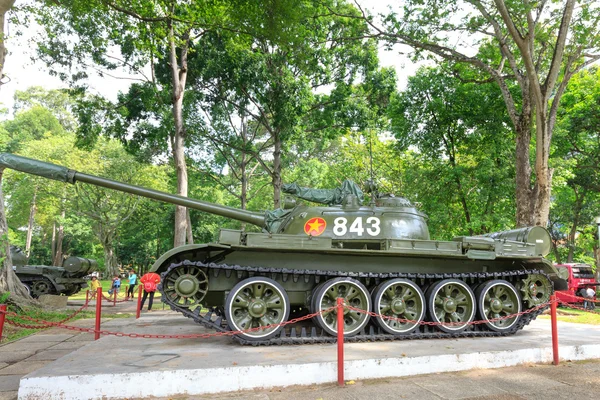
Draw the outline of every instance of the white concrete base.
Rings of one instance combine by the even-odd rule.
[[[137,398],[149,396],[166,397],[178,394],[197,395],[253,389],[328,383],[337,381],[337,362],[295,363],[289,363],[270,365],[234,366],[227,367],[115,373],[111,374],[75,374],[60,376],[26,376],[21,380],[18,396],[22,400],[45,399],[52,398],[70,400]],[[552,347],[526,349],[404,357],[347,360],[345,364],[345,380],[358,380],[391,377],[395,377],[483,368],[498,368],[530,363],[552,363]],[[561,346],[559,352],[561,361],[595,359],[600,359],[600,345]]]

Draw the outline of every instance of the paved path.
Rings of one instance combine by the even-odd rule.
[[[172,396],[168,398],[173,400],[196,399],[258,399],[262,400],[305,399],[370,399],[495,399],[499,400],[518,399],[554,399],[595,398],[595,393],[600,393],[600,360],[577,362],[563,362],[560,366],[542,365],[533,365],[487,370],[482,369],[460,372],[374,380],[360,380],[343,388],[330,384],[242,392],[201,396]],[[93,335],[57,329],[51,329],[0,347],[0,400],[16,400],[20,377],[35,371],[48,369],[47,364],[80,348],[93,341]],[[142,325],[166,330],[154,321],[156,317],[165,324],[174,313],[162,309],[160,301],[151,313],[144,312],[143,320],[115,319],[107,323],[107,327],[114,325],[123,327],[128,324],[135,332]],[[547,339],[543,333],[536,331],[535,327],[529,327],[519,339],[532,346],[534,341]],[[250,348],[224,343],[216,339],[209,347],[232,347],[220,353],[224,357],[233,350],[249,352]],[[118,304],[116,308],[104,307],[105,312],[135,312],[135,302]],[[80,320],[69,324],[89,327],[93,325],[93,320]],[[427,347],[438,347],[440,341],[417,341]],[[113,346],[124,339],[112,337],[105,344]],[[173,319],[187,326],[190,321],[181,317]],[[143,344],[136,341],[145,339],[131,339],[127,346]],[[308,350],[322,350],[322,346],[309,346]],[[412,349],[419,343],[403,342]],[[269,351],[279,354],[282,348],[278,347]],[[383,344],[370,343],[370,350]],[[569,329],[586,330],[585,325]],[[452,346],[446,346],[443,351],[452,352]],[[97,342],[89,348],[95,348],[103,343]],[[300,347],[293,347],[293,352],[298,353]],[[173,342],[169,342],[168,346],[178,346]],[[199,329],[193,323],[190,329]],[[588,334],[584,341],[592,339]],[[88,368],[97,365],[90,362]],[[98,354],[95,349],[89,354]],[[119,354],[115,359],[124,359]],[[463,344],[472,340],[462,340]],[[473,339],[473,344],[480,342]],[[391,346],[401,346],[397,343]]]
[[[21,378],[82,347],[94,340],[93,334],[73,331],[57,328],[41,330],[36,334],[7,344],[0,345],[0,400],[12,400],[17,399],[17,392]],[[123,302],[114,307],[109,303],[103,303],[103,314],[109,318],[111,314],[120,313],[134,314],[137,302]],[[90,319],[68,322],[69,325],[89,328],[94,326],[94,320]],[[85,303],[82,301],[70,302],[69,309],[75,310]],[[89,309],[94,310],[95,303],[91,301]],[[160,300],[156,305],[158,309],[163,309]]]
[[[479,400],[557,400],[594,399],[600,391],[600,360],[593,361],[565,362],[558,366],[548,365],[532,365],[484,370],[474,370],[461,372],[424,375],[413,377],[359,381],[341,388],[333,384],[305,387],[294,387],[264,391],[249,391],[225,394],[215,394],[203,396],[182,396],[167,398],[155,398],[151,400],[201,400],[210,399],[281,400],[308,400],[312,399],[333,400],[359,399],[372,400],[395,400],[399,399],[432,400],[456,400],[460,399]]]

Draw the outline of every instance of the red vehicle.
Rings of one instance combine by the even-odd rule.
[[[581,297],[579,291],[583,288],[592,287],[596,292],[596,287],[600,285],[596,280],[591,266],[587,264],[575,263],[571,263],[567,264],[558,264],[554,266],[558,269],[565,269],[569,272],[567,277],[568,285],[568,290],[556,291],[557,300],[570,303],[580,303],[583,301],[577,297]]]

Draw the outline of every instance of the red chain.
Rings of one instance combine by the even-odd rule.
[[[558,299],[558,303],[562,306],[573,309],[575,309],[587,312],[594,314],[600,315],[600,312],[587,309],[580,307],[570,303],[559,300]]]
[[[517,316],[528,314],[534,312],[551,304],[551,301],[549,301],[527,310],[518,313],[507,315],[507,316],[490,319],[466,322],[436,322],[411,320],[393,317],[383,315],[346,305],[345,307],[353,311],[370,315],[372,317],[379,317],[386,320],[393,320],[398,322],[432,326],[452,326],[475,325],[482,324],[510,319]]]
[[[68,316],[62,320],[54,323],[36,319],[27,316],[23,316],[13,312],[4,311],[0,311],[0,313],[4,313],[8,317],[14,317],[31,321],[43,324],[44,325],[32,325],[20,323],[14,320],[6,319],[6,322],[11,325],[23,328],[30,329],[47,329],[53,326],[48,324],[59,324],[61,325],[71,320],[85,309],[89,305],[89,300],[72,314]]]
[[[119,337],[144,338],[167,339],[176,339],[183,338],[187,339],[198,338],[208,338],[220,336],[231,336],[239,334],[264,330],[295,323],[315,317],[317,315],[329,312],[338,307],[336,306],[321,311],[317,313],[307,315],[293,319],[287,321],[279,324],[273,324],[244,330],[199,334],[175,335],[141,334],[106,331],[102,330],[98,332],[102,335],[111,335]],[[84,328],[66,325],[61,322],[50,322],[29,317],[23,316],[19,316],[21,318],[46,325],[45,327],[58,327],[66,329],[88,333],[95,333],[96,331],[92,328]],[[6,320],[13,325],[22,327],[25,325]],[[17,314],[10,312],[6,312],[6,316],[14,316]]]
[[[318,315],[330,313],[339,307],[334,306],[319,312],[292,319],[279,324],[274,324],[243,330],[198,334],[176,335],[167,335],[147,334],[129,333],[106,331],[98,331],[102,335],[113,335],[119,337],[144,338],[167,339],[172,339],[183,338],[187,339],[198,338],[208,338],[222,336],[230,336],[264,330],[295,323],[312,318]],[[361,313],[367,314],[373,317],[379,317],[383,319],[392,320],[404,323],[410,323],[433,326],[473,325],[494,322],[509,319],[517,316],[531,313],[547,306],[552,303],[550,301],[524,311],[499,318],[477,321],[472,321],[467,323],[453,322],[436,322],[409,320],[381,315],[376,313],[345,305],[345,308]],[[43,324],[43,328],[50,327],[59,327],[70,330],[91,333],[96,331],[92,328],[82,328],[63,324],[64,321],[56,322],[50,322],[22,316],[20,318]],[[15,326],[29,327],[22,324],[16,323],[13,321],[7,321]],[[16,316],[16,313],[7,313],[7,315]]]
[[[111,303],[120,303],[129,301],[128,299],[118,300],[115,301],[114,299],[106,296],[105,296],[103,292],[102,295],[103,299]]]
[[[579,302],[584,302],[584,301],[596,303],[600,303],[600,299],[589,299],[582,297],[572,295],[571,298],[579,300]],[[561,304],[566,304],[568,303],[561,300],[559,300]]]

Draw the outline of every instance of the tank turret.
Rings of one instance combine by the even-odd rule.
[[[161,300],[176,311],[208,328],[218,331],[245,331],[234,336],[243,344],[273,344],[324,343],[331,341],[337,330],[337,310],[332,311],[339,297],[354,308],[376,313],[372,318],[369,314],[348,309],[344,313],[344,336],[362,341],[374,341],[404,338],[500,336],[517,332],[544,310],[554,289],[567,289],[567,283],[545,257],[550,248],[550,238],[544,228],[534,227],[479,236],[462,236],[447,240],[431,240],[426,216],[407,199],[390,194],[371,193],[371,201],[365,205],[363,193],[357,185],[348,180],[336,189],[303,188],[295,184],[284,185],[283,192],[318,205],[314,206],[286,200],[284,208],[262,213],[237,209],[93,176],[56,165],[8,154],[0,154],[0,166],[69,183],[82,182],[146,197],[234,219],[261,227],[262,233],[222,228],[218,240],[210,243],[184,245],[171,249],[156,260],[151,270],[161,274]],[[290,326],[282,326],[291,316],[300,317],[309,313],[315,315],[310,326],[308,321]],[[72,268],[86,270],[85,262],[76,261]],[[471,325],[476,317],[484,322]]]

